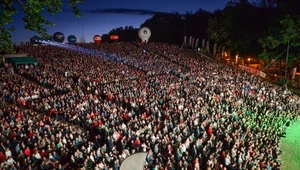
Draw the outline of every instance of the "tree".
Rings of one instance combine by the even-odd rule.
[[[267,35],[259,40],[259,42],[263,48],[263,53],[261,53],[261,56],[266,59],[274,58],[276,59],[280,57],[286,50],[285,60],[286,58],[285,65],[285,88],[287,88],[288,80],[288,69],[291,63],[293,63],[299,61],[300,57],[300,49],[299,51],[300,43],[300,15],[298,16],[291,17],[290,15],[286,15],[283,19],[280,20],[280,26],[278,27],[270,27]],[[279,54],[280,51],[284,52],[282,52]],[[280,50],[279,52],[278,49]]]
[[[207,38],[207,29],[208,21],[212,14],[212,13],[209,12],[202,9],[197,10],[194,14],[187,12],[184,16],[185,29],[186,33],[187,36],[191,36],[202,39],[205,38]]]
[[[115,28],[109,31],[108,36],[113,35],[118,35],[119,37],[119,41],[123,42],[127,42],[136,41],[138,38],[138,29],[133,27],[134,26],[126,26],[123,28],[124,27]],[[104,38],[106,39],[101,39],[103,40],[101,41],[108,42],[110,41],[109,37],[107,40],[105,35]]]
[[[50,13],[54,15],[57,13],[62,11],[63,0],[0,0],[0,52],[12,52],[13,50],[12,41],[10,40],[11,36],[10,32],[16,30],[13,26],[11,27],[7,26],[13,22],[13,17],[17,12],[16,8],[18,4],[25,14],[23,21],[27,30],[33,31],[39,34],[44,38],[48,38],[49,36],[47,32],[46,26],[53,26],[54,24],[46,19],[42,14],[46,9]],[[67,3],[73,10],[76,17],[81,17],[79,10],[76,5],[83,2],[83,0],[68,0]]]
[[[287,48],[288,44],[290,44],[289,47],[290,54],[291,58],[290,63],[300,58],[299,55],[299,50],[297,50],[300,46],[300,16],[296,16],[292,17],[290,15],[286,15],[283,19],[279,20],[279,25],[273,25],[269,27],[268,32],[264,37],[259,39],[259,42],[263,49],[263,52],[259,55],[262,57],[266,59],[273,59],[278,56],[281,52]]]
[[[243,57],[252,56],[256,56],[259,52],[261,50],[260,46],[257,42],[259,38],[263,35],[265,29],[267,29],[269,25],[270,15],[267,10],[262,9],[252,4],[247,1],[238,1],[236,2],[229,2],[226,6],[222,11],[215,11],[211,18],[208,20],[208,24],[207,31],[209,38],[216,42],[220,47],[224,47],[232,53],[239,53],[239,56]]]
[[[153,42],[161,42],[172,43],[181,44],[184,34],[184,23],[181,15],[177,13],[156,13],[153,17],[145,21],[141,26],[142,27],[144,26],[149,28],[151,30],[151,34],[150,41]]]
[[[261,7],[262,8],[266,8],[271,9],[275,8],[278,4],[278,1],[277,3],[278,0],[257,0],[256,2],[257,6]]]
[[[110,36],[107,34],[103,34],[101,37],[102,41],[105,42],[109,42],[110,40]]]

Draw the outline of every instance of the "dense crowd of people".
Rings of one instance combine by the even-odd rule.
[[[256,77],[202,57],[191,57],[184,54],[184,50],[177,46],[160,43],[152,43],[140,45],[131,43],[113,43],[109,44],[81,44],[80,48],[95,52],[90,54],[54,46],[44,46],[18,45],[19,53],[27,53],[38,61],[38,65],[14,65],[8,62],[1,70],[0,90],[2,107],[0,111],[1,120],[0,155],[1,168],[14,169],[73,169],[118,170],[122,162],[130,155],[140,152],[147,152],[145,169],[158,170],[243,169],[280,169],[280,150],[278,146],[281,137],[285,135],[285,129],[299,118],[300,99],[290,91],[272,85]],[[105,52],[113,57],[96,55],[96,51]]]

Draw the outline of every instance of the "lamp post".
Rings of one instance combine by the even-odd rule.
[[[251,58],[248,58],[248,67],[250,67]]]
[[[239,53],[237,53],[235,59],[235,64],[238,65],[239,55]]]
[[[285,89],[287,89],[288,81],[288,63],[289,53],[290,41],[288,41],[287,53],[286,57],[286,61],[285,74]]]

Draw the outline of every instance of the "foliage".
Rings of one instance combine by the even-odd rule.
[[[184,36],[192,36],[196,38],[207,38],[206,28],[208,20],[212,13],[204,10],[200,9],[194,13],[188,12],[185,14],[180,14],[176,12],[172,13],[157,13],[152,17],[144,22],[141,26],[142,27],[144,26],[150,28],[151,32],[150,42],[164,42],[172,44],[182,44]],[[121,27],[110,30],[110,32],[102,36],[102,41],[109,41],[109,35],[114,34],[118,34],[120,38],[120,41],[134,41],[139,40],[138,35],[138,29],[136,28],[133,29],[127,26],[125,28]],[[129,35],[133,36],[130,39]]]
[[[272,9],[276,7],[278,3],[276,2],[279,0],[259,0],[255,2],[257,6],[264,8],[267,8]]]
[[[101,38],[102,42],[109,42],[110,40],[110,36],[107,34],[103,34],[102,36],[101,34]]]
[[[12,50],[12,44],[13,44],[10,39],[11,38],[10,31],[12,31],[16,28],[13,27],[7,28],[4,27],[7,25],[12,22],[13,22],[13,16],[16,12],[16,11],[12,6],[13,2],[11,1],[4,0],[3,3],[1,0],[0,7],[0,52],[4,51],[8,51],[11,52]]]
[[[141,27],[145,26],[149,28],[151,31],[151,36],[149,41],[156,42],[176,43],[178,44],[182,43],[183,38],[184,34],[184,23],[182,18],[180,14],[176,13],[157,13],[151,18],[145,21],[141,26]]]
[[[299,14],[299,10],[300,1],[291,1],[269,0],[258,0],[254,3],[250,3],[246,0],[241,0],[239,1],[229,2],[223,10],[215,11],[208,21],[207,31],[209,38],[219,44],[219,48],[225,46],[227,51],[234,53],[238,52],[242,57],[255,56],[260,53],[262,54],[267,53],[272,58],[278,56],[279,52],[283,47],[276,48],[270,53],[269,47],[275,48],[281,39],[275,36],[283,33],[277,30],[283,28],[277,20],[277,18],[281,18],[285,14],[290,14],[291,16],[295,16],[295,14]],[[266,32],[270,33],[274,36],[269,36],[263,39],[267,33]],[[284,22],[292,24],[299,24],[287,21]],[[294,34],[293,29],[287,34]],[[265,58],[265,55],[258,55]],[[259,38],[261,43],[258,43]],[[264,46],[269,46],[266,49]],[[263,42],[263,46],[260,46]],[[291,45],[295,45],[295,43]]]
[[[227,51],[228,49],[232,53],[236,53],[238,52],[240,56],[245,57],[250,55],[254,55],[260,50],[260,46],[257,42],[258,38],[263,35],[264,31],[268,26],[269,15],[268,11],[262,9],[256,6],[245,1],[240,2],[232,2],[228,3],[226,7],[221,11],[216,11],[213,15],[208,22],[207,32],[210,38],[218,44],[220,44],[219,48],[220,47],[225,46]]]
[[[185,35],[190,36],[191,36],[202,39],[204,38],[206,39],[208,38],[207,31],[207,27],[209,18],[213,15],[209,12],[202,9],[199,9],[199,10],[194,13],[195,14],[187,13],[183,16],[186,29],[185,31],[186,31]]]
[[[289,42],[290,46],[289,50],[291,58],[290,62],[293,62],[293,60],[299,59],[299,50],[298,50],[300,46],[300,15],[298,16],[293,16],[287,15],[282,19],[278,21],[279,25],[275,27],[273,26],[270,27],[267,34],[262,38],[259,39],[259,42],[263,48],[264,49],[260,56],[266,59],[274,58],[275,57],[274,53],[278,55],[280,51],[284,51],[287,47]]]
[[[107,34],[102,36],[102,41],[107,42],[109,42],[110,41],[109,36],[112,35],[118,35],[119,37],[119,41],[126,42],[136,41],[138,38],[138,28],[134,28],[133,26],[125,26],[124,28],[122,27],[117,28],[113,29]]]
[[[9,23],[10,25],[13,21],[13,17],[17,11],[15,6],[20,5],[25,14],[23,20],[25,24],[25,28],[28,30],[33,31],[39,34],[44,38],[49,38],[47,31],[46,26],[53,26],[54,24],[46,19],[41,13],[46,10],[53,15],[57,13],[62,11],[63,0],[45,0],[41,1],[37,0],[0,0],[0,51],[4,51],[8,53],[13,51],[13,44],[10,40],[11,36],[10,32],[14,30],[14,27],[7,28]],[[73,10],[75,16],[80,17],[81,15],[76,5],[83,2],[83,0],[68,0],[68,4]]]
[[[0,65],[4,64],[3,63],[3,56],[0,55]]]

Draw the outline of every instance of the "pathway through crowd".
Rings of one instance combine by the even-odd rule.
[[[287,128],[286,133],[286,137],[281,139],[280,145],[279,146],[282,151],[282,155],[280,156],[282,163],[281,169],[284,170],[299,170],[300,168],[300,120],[299,120],[293,124],[289,127]]]

